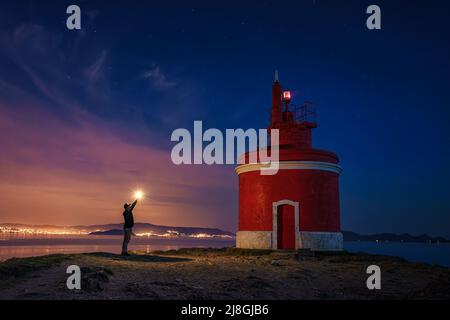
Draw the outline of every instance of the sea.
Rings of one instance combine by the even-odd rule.
[[[76,253],[101,252],[120,253],[122,236],[64,235],[44,235],[4,233],[0,233],[0,262],[15,257],[27,257],[63,253],[67,254]],[[450,267],[450,244],[422,243],[382,242],[344,242],[344,249],[350,252],[361,252],[402,257],[409,261],[425,263]],[[235,246],[235,239],[211,238],[175,238],[133,237],[128,250],[137,250],[149,253],[156,250],[169,250],[194,247],[207,248],[219,248]]]

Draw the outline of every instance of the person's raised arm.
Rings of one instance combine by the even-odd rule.
[[[130,209],[131,210],[133,210],[136,205],[138,200],[137,199],[131,204]]]

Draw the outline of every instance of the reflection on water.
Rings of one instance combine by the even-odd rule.
[[[121,251],[122,237],[118,236],[78,236],[36,235],[0,234],[0,261],[8,259],[12,257],[24,257],[44,255],[60,253],[70,254],[74,253],[103,252],[115,253],[119,254]],[[128,250],[140,250],[148,253],[155,250],[168,250],[177,249],[185,247],[210,247],[219,248],[232,246],[236,245],[234,239],[227,240],[221,239],[203,239],[191,238],[187,239],[173,238],[163,238],[133,237]]]

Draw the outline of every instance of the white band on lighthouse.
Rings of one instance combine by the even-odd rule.
[[[309,161],[279,161],[279,170],[316,170],[327,171],[339,174],[343,171],[341,166],[336,164],[327,162]],[[236,173],[238,174],[254,171],[258,171],[267,165],[260,163],[251,163],[245,164],[239,166],[235,168]]]
[[[295,249],[297,250],[303,248],[310,249],[314,251],[341,251],[343,248],[343,234],[340,232],[313,232],[301,231],[295,230],[296,234]],[[236,237],[236,248],[257,249],[271,249],[276,250],[278,249],[277,244],[274,240],[276,234],[272,231],[238,231]]]

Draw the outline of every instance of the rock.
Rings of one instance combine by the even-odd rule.
[[[124,287],[124,291],[129,293],[133,295],[134,298],[142,299],[143,298],[160,299],[165,299],[163,298],[167,296],[160,290],[158,290],[158,292],[152,288],[138,284],[134,283],[129,283]]]
[[[94,292],[103,291],[105,283],[109,282],[109,276],[113,274],[111,270],[102,268],[97,268],[81,267],[81,290],[89,292]]]
[[[284,264],[282,260],[272,260],[271,263],[271,265],[276,266],[283,266]]]

